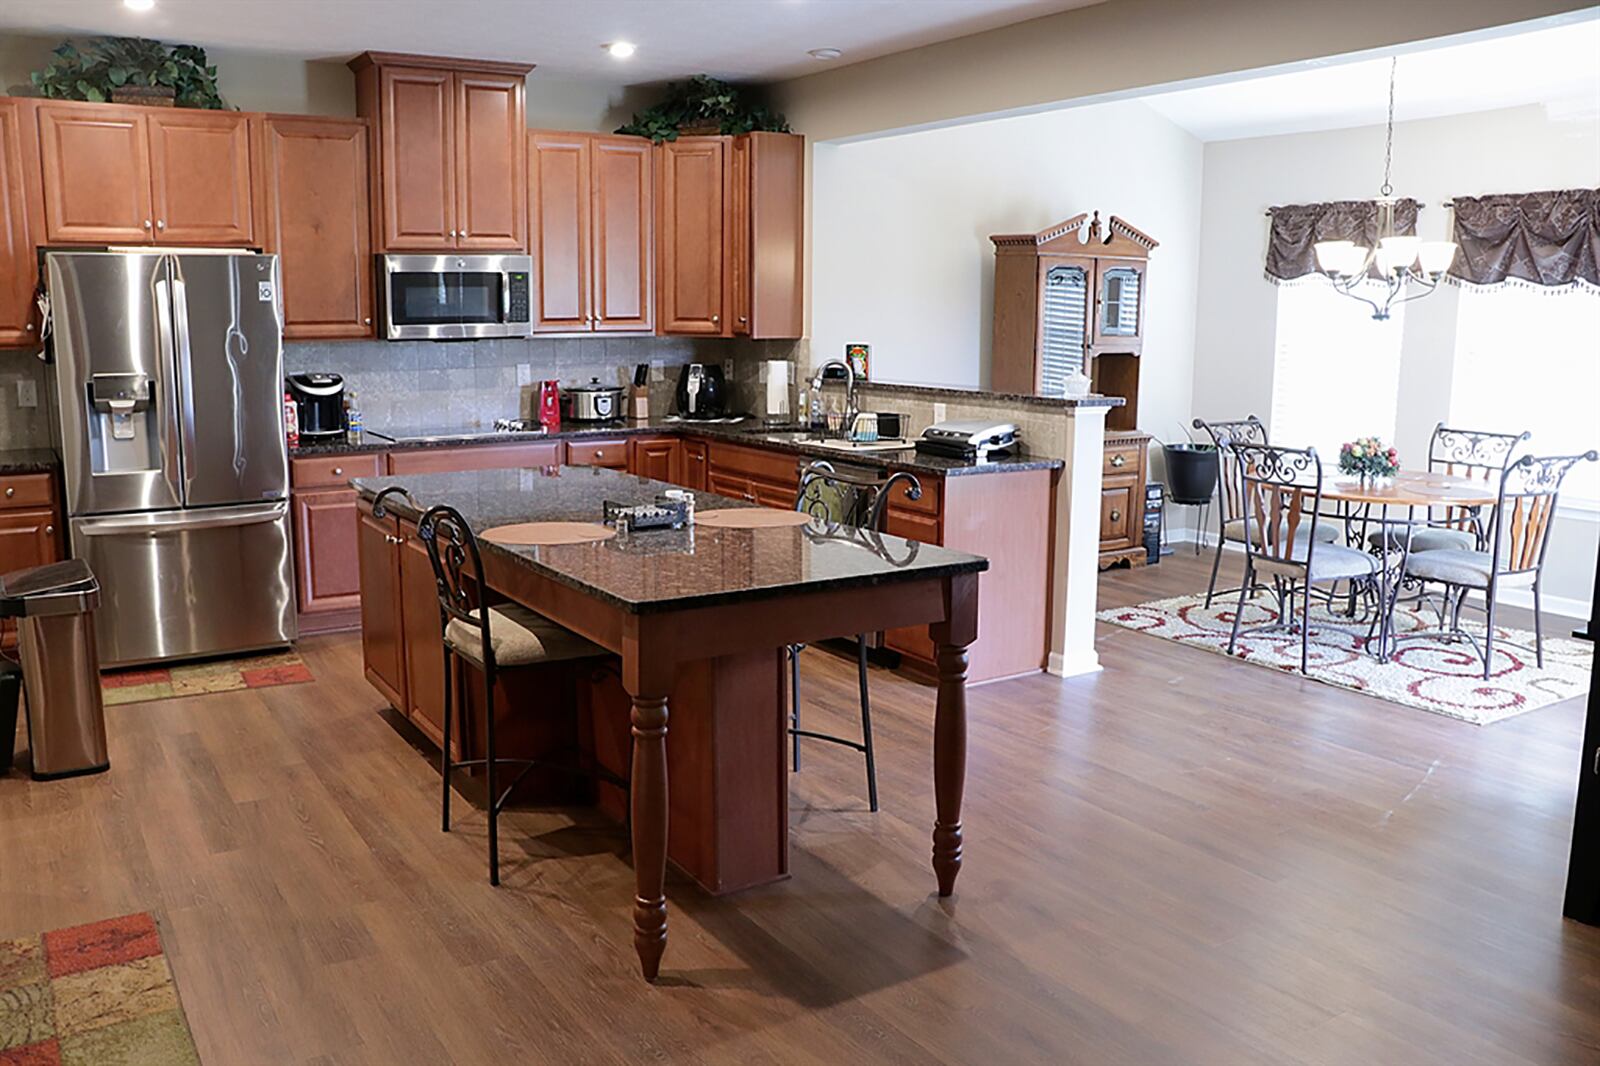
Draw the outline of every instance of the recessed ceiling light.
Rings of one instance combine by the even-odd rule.
[[[830,61],[838,59],[843,55],[842,50],[832,47],[825,47],[809,50],[807,54],[817,61]]]
[[[632,57],[636,51],[636,47],[633,43],[625,41],[615,41],[603,46],[613,58],[621,60]]]
[[[124,6],[133,11],[143,12],[151,10],[155,5],[155,0],[123,0]]]

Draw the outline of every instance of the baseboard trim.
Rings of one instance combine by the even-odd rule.
[[[1047,672],[1057,677],[1068,678],[1082,676],[1099,672],[1103,669],[1098,659],[1097,653],[1091,650],[1069,657],[1052,651],[1048,657]]]

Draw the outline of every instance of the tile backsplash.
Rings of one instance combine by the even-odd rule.
[[[45,366],[32,352],[0,350],[0,449],[47,447],[51,444],[50,408],[46,392],[47,384]],[[37,400],[37,406],[24,408],[19,405],[19,383],[32,382]]]

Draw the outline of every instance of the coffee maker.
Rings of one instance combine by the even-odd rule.
[[[684,419],[714,419],[723,417],[726,410],[727,387],[721,365],[691,363],[684,366],[680,372],[675,395],[678,414]]]
[[[289,392],[296,404],[299,434],[302,439],[327,439],[345,434],[344,411],[344,384],[341,375],[325,372],[294,373],[288,377]]]

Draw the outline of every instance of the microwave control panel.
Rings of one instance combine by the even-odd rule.
[[[530,321],[530,295],[529,274],[525,272],[510,272],[507,276],[509,280],[509,321],[521,323]]]

